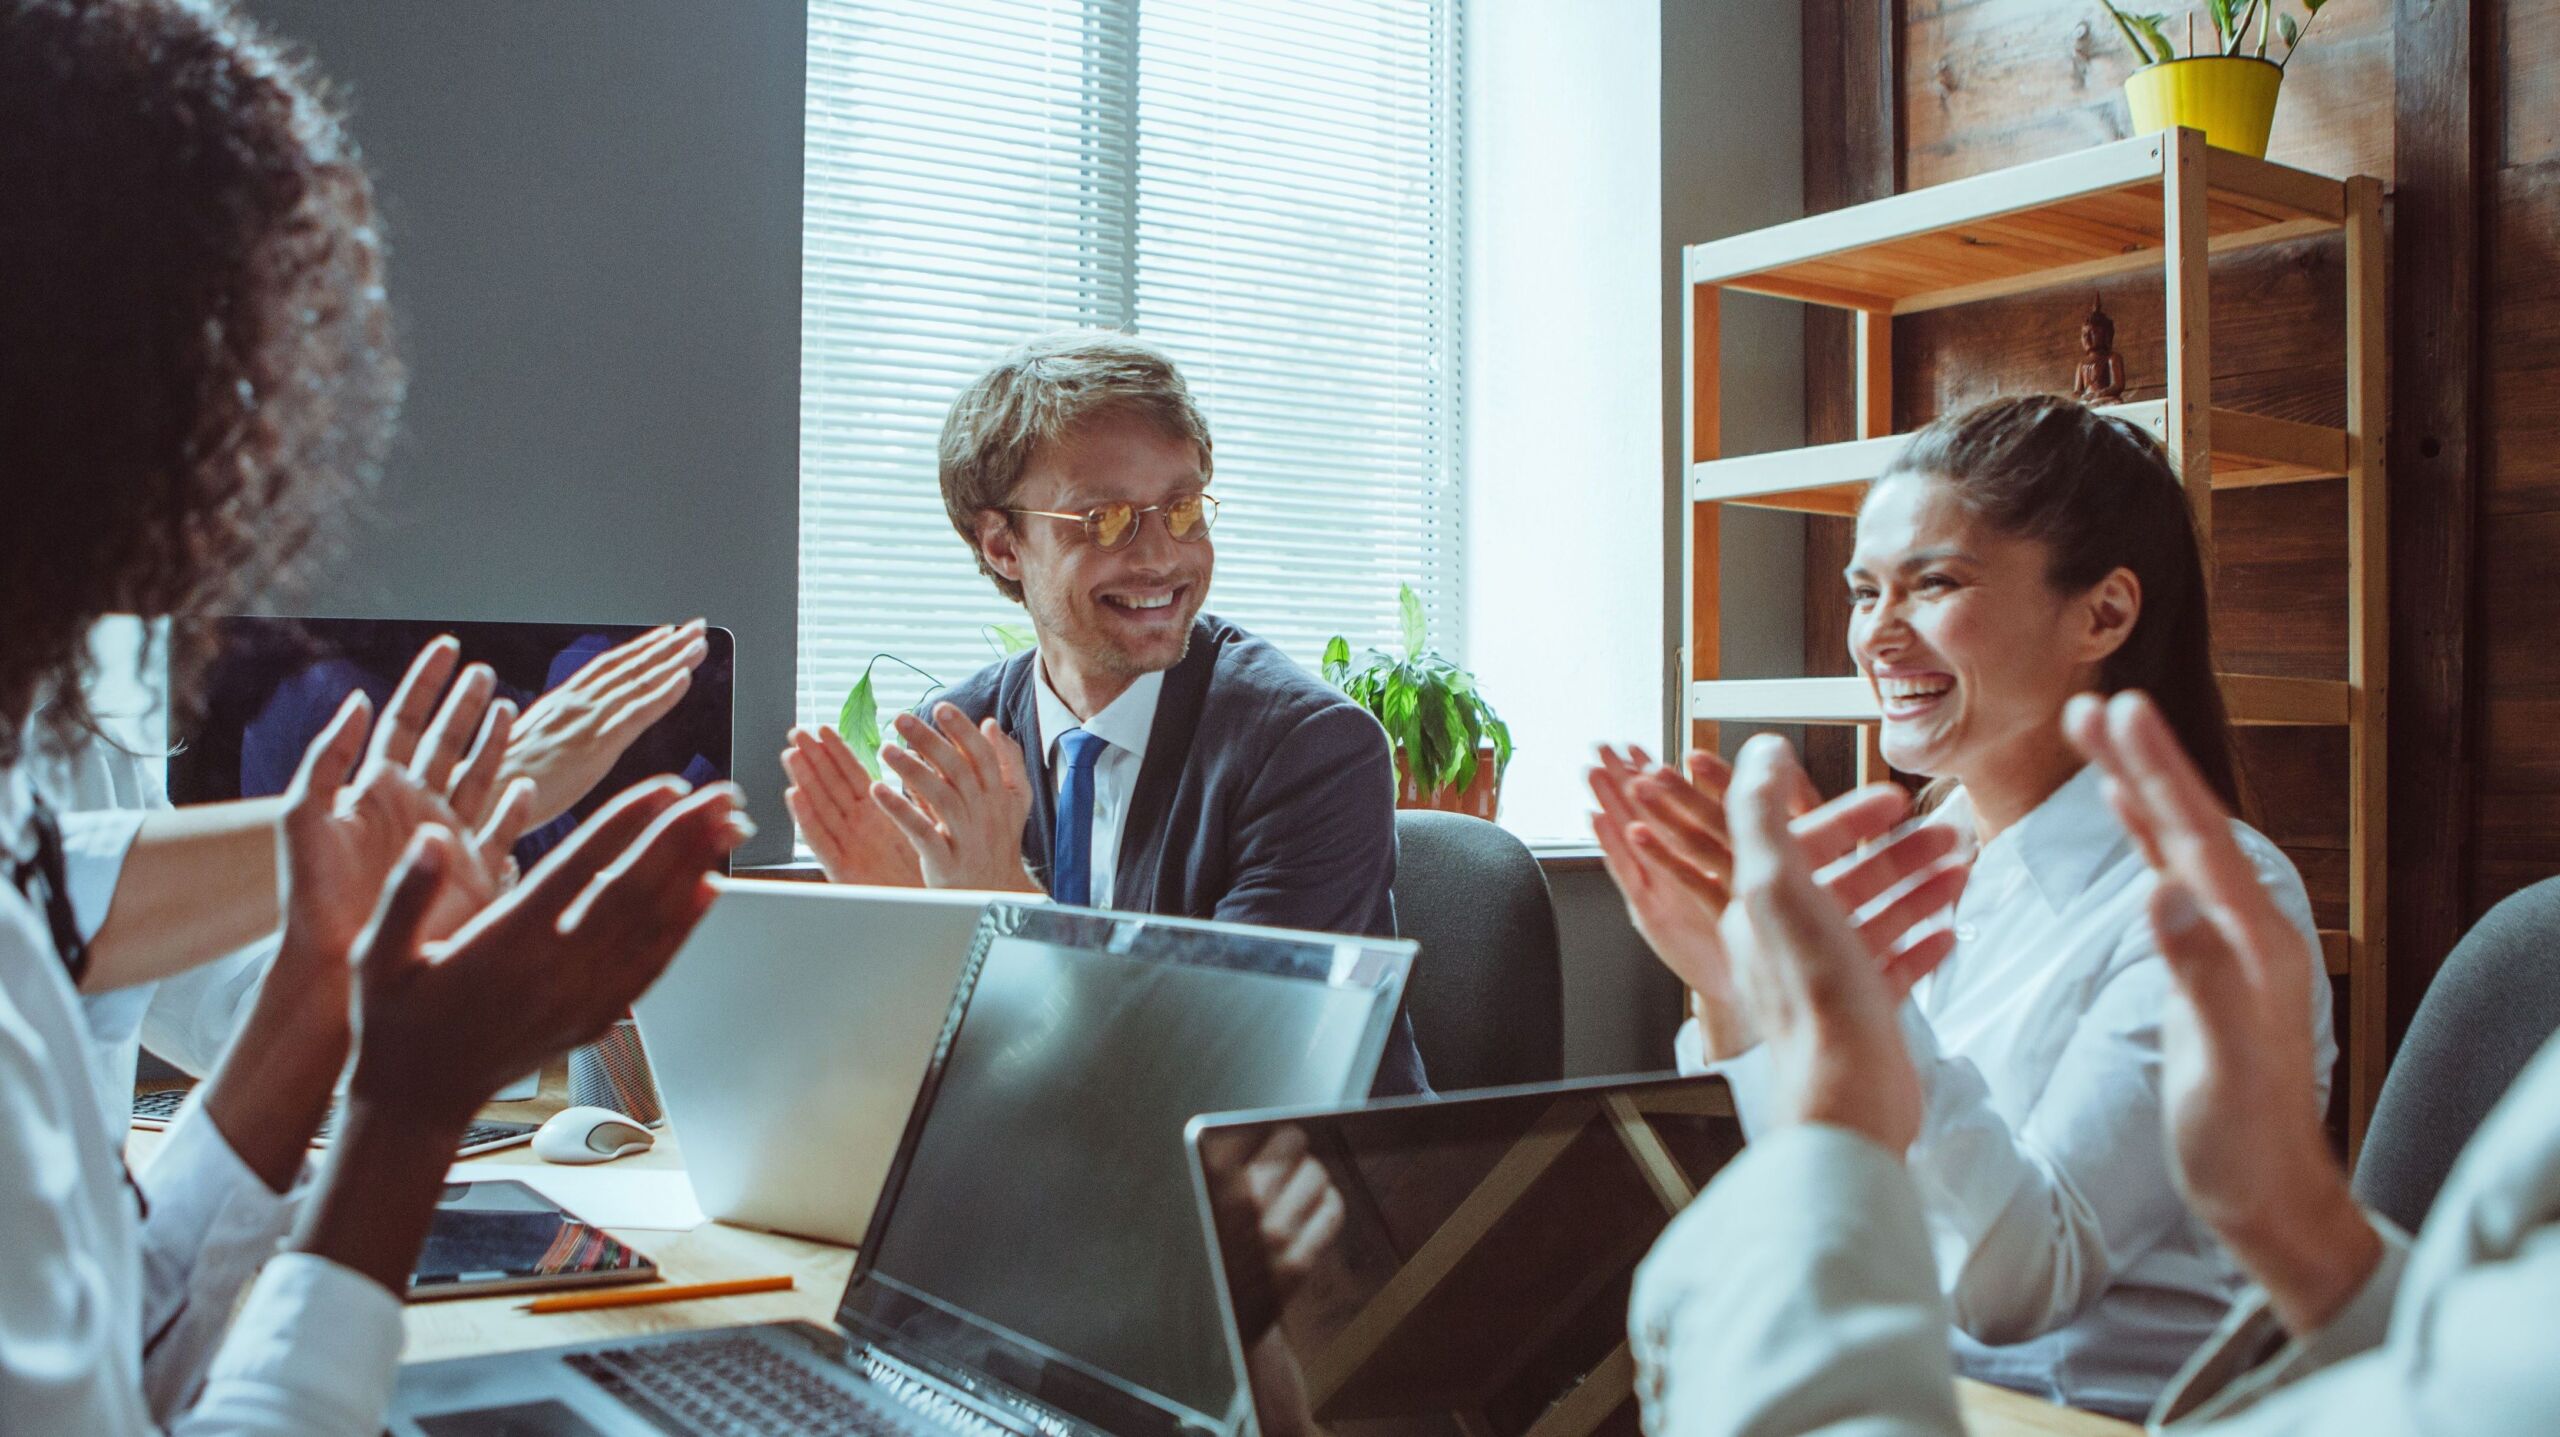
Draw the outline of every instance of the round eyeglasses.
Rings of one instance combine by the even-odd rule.
[[[1196,542],[1206,537],[1215,524],[1220,500],[1204,492],[1187,494],[1163,503],[1141,507],[1126,501],[1112,501],[1081,512],[1068,512],[1010,508],[1002,511],[1011,515],[1048,518],[1080,524],[1088,540],[1105,552],[1120,550],[1134,540],[1147,514],[1160,514],[1169,537],[1179,542]]]

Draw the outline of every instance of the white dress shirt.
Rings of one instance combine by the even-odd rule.
[[[1079,720],[1049,684],[1043,665],[1035,659],[1035,703],[1042,747],[1054,794],[1062,800],[1065,773],[1058,747],[1061,736],[1079,728],[1106,742],[1093,764],[1094,802],[1090,850],[1090,907],[1111,908],[1114,898],[1117,856],[1164,682],[1162,670],[1144,674],[1091,719]]]
[[[1800,1437],[1961,1437],[1963,1427],[1948,1379],[1945,1301],[1936,1289],[1920,1195],[1901,1161],[1871,1140],[1838,1127],[1793,1125],[1749,1146],[1668,1228],[1637,1274],[1630,1303],[1630,1334],[1647,1437],[1720,1437],[1780,1433]],[[2384,1253],[2359,1290],[2317,1330],[2284,1332],[2264,1292],[2252,1288],[2151,1415],[2155,1428],[2202,1437],[2548,1437],[2560,1408],[2560,1365],[2551,1361],[2550,1314],[2560,1310],[2560,1037],[2547,1042],[2464,1147],[2414,1244],[2381,1217],[2371,1218]]]
[[[12,882],[0,884],[0,1252],[0,1433],[91,1434],[357,1434],[378,1431],[394,1383],[403,1327],[398,1299],[371,1280],[317,1256],[273,1253],[292,1209],[244,1166],[197,1104],[190,1103],[137,1183],[149,1206],[143,1216],[120,1163],[124,1109],[107,1101],[96,1079],[87,1025],[43,918]],[[33,853],[32,788],[24,768],[0,770],[0,859],[14,867]]]
[[[82,1005],[98,1049],[99,1082],[115,1105],[128,1107],[143,1046],[190,1074],[206,1077],[246,1017],[278,948],[274,934],[229,955],[157,982],[82,996]],[[68,893],[81,936],[93,940],[107,917],[125,858],[147,813],[170,808],[160,762],[141,756],[148,750],[122,730],[89,740],[68,755],[54,755],[38,738],[38,725],[28,725],[22,746],[32,783],[56,814],[63,835]]]
[[[2082,1407],[2138,1418],[2227,1313],[2244,1277],[2174,1190],[2162,1128],[2161,1026],[2176,995],[2146,914],[2156,879],[2105,802],[2096,770],[2086,768],[1981,849],[1956,915],[1956,949],[1913,993],[1902,1024],[1927,1099],[1922,1128],[1907,1157],[1955,1325],[1955,1357],[1966,1375]],[[2263,836],[2235,822],[2236,833],[2278,906],[2297,924],[2320,962],[2307,896],[2291,863]],[[1771,1096],[1765,1055],[1755,1051],[1723,1065],[1747,1128],[1761,1126]],[[2315,1079],[2324,1098],[2335,1054],[2326,971],[2314,970]],[[1960,791],[1932,819],[1973,831],[1972,809]],[[1679,1042],[1684,1071],[1702,1070],[1693,1024]]]

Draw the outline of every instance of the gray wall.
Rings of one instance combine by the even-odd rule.
[[[776,754],[792,717],[796,612],[800,219],[804,20],[797,0],[733,0],[711,7],[669,0],[436,0],[432,3],[251,0],[251,13],[309,48],[343,96],[380,191],[391,254],[389,280],[411,377],[409,407],[377,513],[349,560],[300,608],[324,615],[647,623],[700,615],[737,633],[737,771],[763,831],[742,856],[753,863],[786,859],[791,841]]]

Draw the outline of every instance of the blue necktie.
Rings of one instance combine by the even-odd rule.
[[[1060,735],[1059,746],[1065,765],[1054,834],[1051,897],[1062,904],[1087,905],[1091,900],[1091,842],[1094,800],[1094,763],[1106,740],[1079,728]]]

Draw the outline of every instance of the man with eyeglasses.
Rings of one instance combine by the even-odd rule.
[[[831,881],[1044,892],[1065,903],[1342,933],[1393,935],[1395,777],[1386,736],[1372,717],[1269,644],[1203,611],[1214,564],[1211,435],[1178,370],[1160,351],[1117,332],[1075,331],[1035,338],[1009,352],[956,399],[940,436],[940,483],[950,519],[998,590],[1026,607],[1038,646],[981,670],[917,713],[900,715],[880,759],[904,789],[875,781],[833,729],[794,728],[784,754],[790,810]],[[1422,1090],[1421,1061],[1401,1017],[1376,1083],[1381,1094]]]

